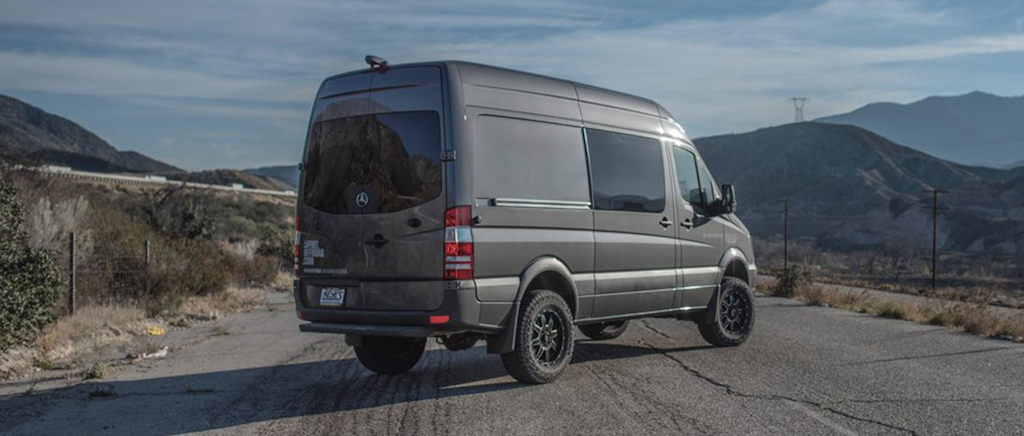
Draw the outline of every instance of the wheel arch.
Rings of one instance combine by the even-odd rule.
[[[530,262],[520,275],[520,283],[512,308],[509,312],[505,328],[502,333],[488,340],[488,353],[505,353],[515,350],[514,340],[516,327],[522,301],[528,291],[535,289],[545,289],[559,294],[567,302],[574,320],[579,306],[578,291],[572,277],[571,270],[558,258],[551,256],[541,256]]]
[[[750,268],[750,264],[746,255],[738,248],[732,247],[725,252],[719,263],[719,267],[721,271],[718,282],[720,283],[727,277],[733,277],[742,280],[750,286],[753,286],[755,278]]]

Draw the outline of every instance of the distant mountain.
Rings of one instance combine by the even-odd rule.
[[[180,169],[132,151],[119,151],[98,136],[75,123],[62,117],[48,113],[24,102],[0,94],[0,147],[9,149],[21,155],[47,163],[57,163],[77,169],[102,171],[180,173]]]
[[[769,239],[782,233],[782,200],[791,199],[790,233],[794,237],[813,237],[821,243],[834,247],[851,247],[889,243],[896,241],[928,246],[931,239],[931,197],[926,190],[945,189],[951,191],[941,197],[942,205],[949,207],[940,220],[940,243],[947,249],[982,251],[1024,252],[1024,169],[1010,171],[959,165],[894,143],[881,136],[855,126],[808,122],[761,129],[750,133],[701,138],[695,142],[719,183],[730,183],[736,185],[740,216],[756,236]]]
[[[875,132],[896,142],[944,159],[966,164],[1003,167],[1009,163],[1024,159],[1024,96],[1014,97],[1003,97],[976,91],[964,95],[949,97],[930,97],[908,104],[884,103],[872,103],[848,113],[821,118],[816,121],[855,125]]]
[[[263,177],[272,181],[281,189],[297,191],[299,183],[299,178],[300,174],[298,169],[298,165],[277,166],[263,167],[243,170],[243,172]]]
[[[1008,169],[1011,169],[1024,167],[1024,160],[1021,160],[1007,165],[1002,168]]]

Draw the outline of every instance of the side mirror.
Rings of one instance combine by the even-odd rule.
[[[722,184],[722,195],[720,212],[723,214],[730,214],[735,212],[737,203],[736,200],[734,185],[726,184]]]

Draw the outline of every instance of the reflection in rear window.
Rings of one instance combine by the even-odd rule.
[[[327,213],[340,214],[393,212],[416,206],[438,197],[441,190],[440,135],[438,113],[431,111],[368,115],[318,122],[311,127],[306,159],[303,199],[308,206]],[[356,198],[365,191],[365,207]]]

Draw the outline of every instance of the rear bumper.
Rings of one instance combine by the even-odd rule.
[[[379,336],[400,337],[417,338],[428,337],[437,335],[440,331],[434,328],[415,326],[384,326],[370,325],[325,323],[313,322],[298,326],[301,332],[307,332],[345,334],[367,336]]]
[[[477,333],[492,334],[502,331],[508,321],[513,303],[482,302],[477,299],[473,281],[449,282],[444,291],[442,300],[435,310],[373,310],[349,308],[320,308],[307,306],[301,280],[295,280],[294,287],[296,309],[300,319],[311,322],[300,326],[300,330],[306,332],[336,333],[366,336],[426,337],[469,331]],[[448,322],[437,324],[430,323],[430,316],[448,315]]]

